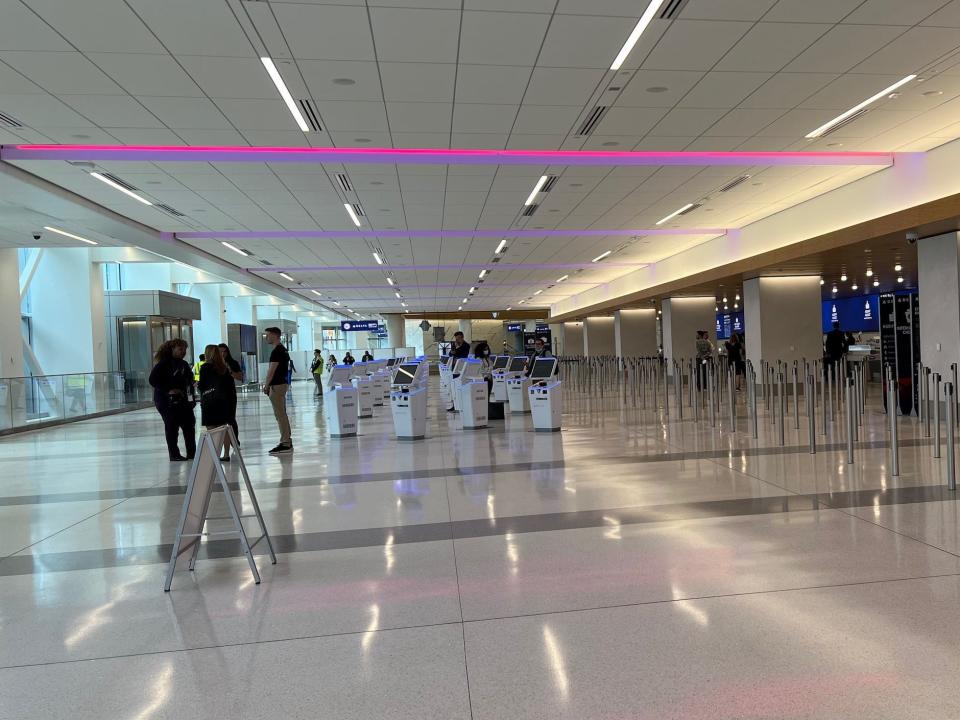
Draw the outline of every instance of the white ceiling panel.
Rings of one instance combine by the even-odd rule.
[[[79,52],[41,52],[1,51],[0,59],[49,92],[56,94],[122,94],[124,90]]]
[[[181,97],[138,97],[139,101],[168,127],[172,129],[185,128],[217,129],[230,127],[229,123],[222,113],[213,102],[205,98]]]
[[[632,29],[634,23],[615,17],[601,17],[562,15],[556,15],[551,23],[538,60],[538,65],[552,67],[608,68]]]
[[[960,46],[960,34],[954,28],[916,27],[907,31],[855,67],[852,72],[898,74],[902,77],[940,58]]]
[[[748,137],[760,132],[765,127],[779,118],[785,111],[781,109],[738,108],[731,111],[721,118],[704,133],[709,136],[731,136],[744,135]],[[733,150],[735,146],[726,149]]]
[[[825,24],[793,24],[764,22],[756,24],[716,65],[716,69],[734,71],[776,71],[781,69],[829,30],[832,26]]]
[[[284,3],[276,3],[271,6],[291,50],[296,58],[340,60],[370,60],[374,58],[373,43],[366,8]]]
[[[317,103],[324,126],[332,131],[349,131],[354,133],[360,133],[365,131],[378,132],[388,132],[388,127],[386,114],[383,102],[343,101],[326,101]],[[354,134],[358,138],[360,134]]]
[[[615,105],[623,107],[654,107],[671,108],[704,77],[705,73],[700,71],[648,70],[642,69],[637,71],[618,97]]]
[[[395,102],[387,104],[387,110],[391,132],[442,132],[450,130],[452,103],[427,103]]]
[[[944,0],[910,0],[906,3],[902,0],[866,0],[863,4],[858,7],[848,16],[842,22],[849,23],[901,25],[913,25],[920,22],[941,8],[944,4]]]
[[[385,63],[379,63],[384,98],[388,101],[425,102],[452,102],[454,98],[454,85],[458,67],[454,64],[426,63]]]
[[[859,25],[842,25],[834,27],[788,65],[784,69],[791,72],[845,72],[875,53],[905,31],[904,27]]]
[[[0,96],[0,110],[11,115],[22,123],[36,128],[49,127],[93,127],[92,123],[71,109],[56,98],[48,95],[26,94],[27,95],[4,94]]]
[[[725,0],[721,4],[714,0],[689,0],[683,11],[682,16],[687,19],[714,20],[734,20],[755,21],[760,19],[778,0]]]
[[[215,0],[164,0],[160,2],[153,0],[125,0],[171,53],[189,55],[209,55],[233,57],[247,57],[251,51],[251,45],[242,30],[228,3]]]
[[[463,64],[458,67],[456,73],[456,102],[461,103],[486,103],[519,105],[527,91],[528,102],[537,102],[529,99],[531,93],[527,89],[528,81],[532,82],[530,68],[503,66]],[[0,78],[0,87],[2,87],[2,78]]]
[[[648,132],[663,118],[667,111],[660,108],[626,108],[614,107],[609,110],[598,126],[596,132],[605,135],[625,135],[640,138]]]
[[[74,49],[64,38],[33,12],[17,0],[5,0],[0,7],[0,16],[3,20],[0,24],[0,49],[11,51],[19,50],[30,51],[69,51]]]
[[[161,122],[141,104],[129,96],[111,95],[102,96],[98,95],[68,95],[61,98],[65,103],[97,125],[106,128],[118,127],[135,128],[155,128],[164,127]]]
[[[505,133],[484,133],[452,132],[449,146],[453,147],[469,149],[503,149],[507,146],[508,137],[513,137]]]
[[[296,122],[283,102],[278,98],[271,99],[219,99],[214,102],[232,126],[240,130],[271,130],[290,131],[299,130]],[[305,145],[307,140],[301,136],[302,141]]]
[[[521,108],[516,120],[515,131],[522,133],[534,133],[541,132],[549,134],[560,134],[572,130],[580,113],[580,107],[562,106],[555,107],[543,106],[525,106]]]
[[[496,12],[465,12],[460,30],[460,40],[459,61],[472,64],[532,66],[536,60],[551,17],[545,14],[502,13]]]
[[[203,92],[175,60],[170,55],[150,55],[119,53],[92,53],[87,56],[128,93],[134,95],[177,97],[201,97]]]
[[[457,59],[460,13],[450,10],[402,9],[376,7],[370,9],[370,17],[376,40],[377,56],[381,61],[455,63]]]
[[[679,102],[682,107],[703,108],[729,108],[737,106],[741,101],[757,89],[773,75],[769,73],[753,72],[710,72],[704,76],[696,86]]]
[[[839,75],[823,73],[784,73],[776,74],[741,102],[742,107],[753,108],[789,108],[797,105],[833,81]]]
[[[697,108],[678,108],[669,112],[653,130],[652,134],[660,136],[696,136],[704,132],[718,120],[725,112],[721,109]]]
[[[377,63],[364,61],[346,61],[298,59],[297,63],[312,97],[316,100],[357,100],[378,101],[383,99],[379,72]]]
[[[863,0],[781,0],[764,16],[764,20],[797,23],[837,23],[863,2]]]
[[[80,2],[64,2],[60,0],[28,0],[28,5],[50,25],[81,51],[148,53],[163,52],[163,48],[154,36],[123,0],[84,0]]]
[[[591,96],[606,74],[604,70],[594,69],[537,67],[533,71],[524,100],[524,104],[541,105],[568,105],[582,107]]]
[[[744,22],[721,22],[679,19],[671,23],[670,27],[643,63],[643,69],[692,70],[710,70],[750,29],[752,24]]]
[[[204,92],[210,98],[277,99],[277,92],[259,59],[253,56],[246,58],[202,56],[183,56],[178,59],[182,65]]]
[[[960,27],[960,0],[951,0],[948,4],[922,21],[922,25],[945,27],[952,27],[956,28]]]
[[[34,93],[41,94],[45,92],[43,88],[28,79],[8,65],[0,62],[0,94],[29,94]]]

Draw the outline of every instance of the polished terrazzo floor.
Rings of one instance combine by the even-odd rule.
[[[780,444],[767,417],[753,441],[741,409],[737,434],[730,433],[722,412],[716,428],[639,407],[608,392],[602,400],[568,388],[563,433],[533,433],[529,416],[509,416],[487,430],[464,432],[432,393],[428,439],[415,443],[396,443],[387,407],[361,423],[361,437],[330,442],[311,386],[299,384],[290,397],[296,452],[278,459],[264,454],[278,439],[268,402],[256,393],[240,400],[242,450],[280,560],[274,567],[261,556],[259,587],[232,546],[202,554],[193,574],[181,562],[169,595],[161,588],[188,467],[168,464],[157,413],[142,411],[1,439],[0,454],[0,718],[364,718],[651,718],[948,718],[960,716],[960,516],[954,495],[943,488],[944,467],[914,419],[901,419],[901,476],[890,476],[885,417],[869,402],[853,466],[833,425],[809,455],[805,421]]]

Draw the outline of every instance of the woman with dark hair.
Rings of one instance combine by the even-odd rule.
[[[725,348],[729,369],[733,369],[735,376],[736,390],[741,390],[741,378],[745,373],[744,348],[742,340],[738,333],[732,333],[730,337],[725,343]]]
[[[201,424],[208,429],[230,424],[233,405],[236,401],[234,379],[217,346],[209,344],[205,349],[206,361],[200,369],[200,379],[198,383],[201,405]],[[230,442],[226,441],[223,446],[221,460],[229,461]]]
[[[164,422],[165,437],[170,461],[181,461],[193,459],[196,450],[194,406],[195,402],[194,380],[192,368],[184,359],[188,345],[183,339],[174,339],[165,342],[157,350],[155,356],[155,364],[149,376],[149,383],[154,389],[154,403]],[[182,430],[186,449],[186,457],[180,454],[178,444],[179,434]]]
[[[218,345],[222,358],[232,378],[237,381],[242,381],[243,377],[243,373],[240,364],[232,356],[228,347],[224,342]],[[231,388],[230,405],[230,418],[229,422],[237,439],[237,447],[239,450],[239,431],[236,418],[237,404],[237,399],[236,386],[234,383]]]

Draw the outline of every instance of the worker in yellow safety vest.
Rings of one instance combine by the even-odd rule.
[[[195,382],[199,383],[200,373],[200,367],[204,364],[205,360],[205,355],[200,353],[198,361],[194,364],[193,369],[194,376]]]

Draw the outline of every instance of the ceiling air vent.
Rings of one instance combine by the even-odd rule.
[[[352,206],[355,212],[358,217],[364,217],[365,213],[362,207],[359,203],[353,203]]]
[[[541,192],[545,193],[550,192],[555,185],[559,178],[558,176],[554,176],[550,175],[547,181],[541,188]]]
[[[264,259],[260,259],[261,264],[268,266],[272,266],[274,264]]]
[[[346,192],[352,192],[353,190],[352,186],[346,174],[342,173],[337,173],[336,176],[338,182],[342,189]]]
[[[133,191],[138,192],[141,190],[139,188],[129,183],[117,176],[111,173],[105,172],[99,173],[104,177],[108,178],[113,182],[127,189]]]
[[[0,112],[0,125],[11,127],[23,127],[22,123],[21,123],[13,117],[2,112]]]
[[[609,106],[596,105],[592,110],[578,130],[577,135],[581,137],[591,134],[605,114]]]
[[[723,186],[719,188],[718,192],[727,192],[733,189],[752,177],[749,175],[743,175],[736,178]]]
[[[692,212],[701,207],[702,207],[703,203],[695,203],[688,208],[682,212],[678,213],[678,215],[686,215]]]
[[[306,121],[310,126],[313,131],[320,132],[322,129],[319,120],[319,116],[311,99],[298,99],[297,102]]]
[[[672,20],[678,16],[689,0],[669,0],[666,4],[659,15],[659,19]]]
[[[819,137],[825,137],[833,133],[860,118],[867,113],[870,109],[864,108],[857,112],[823,132]]]
[[[525,207],[522,213],[522,216],[529,217],[533,215],[539,206],[538,204],[532,204]]]
[[[153,206],[175,217],[185,217],[185,214],[166,204],[160,203],[155,203]]]
[[[489,262],[494,263],[499,263],[501,260],[501,258],[497,257],[495,257]]]

